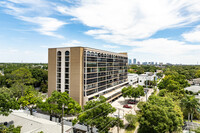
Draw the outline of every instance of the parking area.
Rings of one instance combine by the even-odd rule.
[[[114,115],[118,115],[118,112],[122,118],[125,114],[131,113],[132,114],[136,114],[136,112],[134,111],[138,110],[137,105],[140,101],[146,101],[146,95],[139,98],[136,98],[136,103],[130,104],[127,102],[130,100],[134,101],[133,97],[132,99],[128,98],[123,98],[122,96],[116,100],[112,103],[111,103],[113,107],[114,107],[118,110],[114,113]],[[154,89],[148,89],[147,96],[147,98],[152,94],[153,90]],[[126,105],[126,104],[132,108],[125,108],[122,106]]]

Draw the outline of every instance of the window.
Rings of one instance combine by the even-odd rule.
[[[57,88],[61,88],[61,84],[57,84]]]
[[[57,72],[61,72],[61,68],[59,68],[58,67]]]
[[[65,74],[65,78],[69,78],[69,74]]]
[[[66,51],[65,54],[67,56],[69,56],[69,51]]]
[[[69,80],[67,79],[65,79],[65,84],[69,84]]]
[[[61,56],[61,51],[58,51],[57,54],[59,56]]]
[[[57,73],[57,77],[61,77],[61,73]]]
[[[58,62],[58,67],[62,66],[61,65],[61,62]]]
[[[65,62],[65,66],[68,67],[69,67],[69,62]]]
[[[65,72],[69,72],[69,68],[65,68]]]
[[[58,56],[57,61],[61,61],[61,57],[59,57]]]
[[[97,67],[97,63],[95,62],[88,62],[87,65],[87,67]]]
[[[61,79],[58,79],[57,82],[60,83],[61,83]]]
[[[69,57],[65,57],[65,61],[69,61]]]
[[[69,85],[65,85],[65,89],[69,89]]]

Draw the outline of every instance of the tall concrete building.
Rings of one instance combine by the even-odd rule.
[[[133,59],[133,64],[136,64],[136,58]]]
[[[130,59],[127,60],[129,61],[128,64],[131,65],[132,64],[132,60]]]
[[[55,90],[62,92],[66,92],[82,106],[88,101],[93,99],[101,95],[105,96],[107,98],[108,102],[122,95],[121,90],[124,86],[128,84],[127,75],[127,68],[128,60],[127,53],[115,53],[96,49],[85,47],[67,47],[63,48],[49,48],[48,53],[48,96]]]

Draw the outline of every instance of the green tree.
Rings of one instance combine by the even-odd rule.
[[[2,87],[6,85],[6,77],[0,73],[0,87]]]
[[[154,133],[164,133],[168,132],[171,133],[173,132],[182,130],[183,120],[183,116],[181,110],[179,106],[173,102],[173,100],[167,97],[163,97],[153,96],[149,98],[148,102],[143,105],[141,110],[139,114],[139,118],[138,118],[140,125],[139,129],[139,133],[145,133],[143,132]]]
[[[139,85],[139,86],[135,88],[131,86],[127,87],[124,87],[122,90],[122,95],[125,99],[127,97],[131,98],[135,98],[136,101],[136,98],[140,96],[144,96],[145,95],[144,92],[144,88],[143,87]]]
[[[138,108],[141,109],[142,109],[142,108],[145,103],[146,102],[140,101],[137,105]]]
[[[25,85],[26,84],[30,84],[34,82],[32,81],[36,80],[32,78],[32,75],[30,71],[26,68],[20,68],[14,71],[10,74],[10,79],[8,79],[8,82],[13,83],[17,83],[15,82],[21,83]]]
[[[0,88],[0,115],[3,115],[8,116],[12,111],[12,109],[19,109],[19,105],[17,103],[16,99],[11,96],[9,92],[9,89],[5,88]]]
[[[106,102],[106,98],[102,96],[101,96],[96,100],[89,101],[84,105],[84,109],[83,111],[78,117],[78,121],[81,121],[79,122],[84,123],[91,126],[91,133],[94,126],[95,127],[99,129],[99,132],[104,133],[104,132],[107,133],[111,127],[118,126],[122,126],[122,122],[119,118],[115,118],[108,116],[110,114],[115,112],[116,110],[111,104]]]
[[[160,79],[163,75],[163,73],[156,73],[156,77],[157,75]]]
[[[189,86],[189,84],[185,77],[185,76],[177,74],[175,75],[169,75],[165,76],[165,77],[158,85],[158,87],[161,91],[161,89],[165,89],[170,92],[176,92],[177,94],[181,94],[181,92],[183,96],[185,93],[184,88],[188,86]]]
[[[11,126],[7,127],[4,125],[0,125],[0,133],[20,133],[21,131],[21,126],[14,127],[16,126],[13,125],[9,125]]]
[[[127,97],[131,98],[131,96],[133,88],[132,86],[127,86],[129,87],[124,87],[122,90],[122,95],[125,99]]]
[[[188,112],[188,122],[190,119],[190,114],[191,116],[191,123],[193,119],[193,114],[194,114],[196,110],[200,108],[199,100],[196,98],[194,97],[196,96],[188,96],[186,95],[181,101],[181,105],[182,109]]]
[[[81,106],[66,93],[68,92],[65,92],[61,93],[63,92],[54,91],[51,95],[51,96],[47,98],[45,102],[41,102],[43,103],[39,104],[39,108],[44,111],[48,112],[50,115],[50,120],[52,120],[52,116],[56,116],[57,115],[61,121],[62,113],[62,108],[63,104],[65,106],[64,110],[64,114],[71,115],[76,115],[82,111],[81,108]]]
[[[21,88],[22,96],[23,96],[24,89],[25,91],[24,85],[28,85],[34,82],[35,80],[36,79],[32,78],[32,75],[30,71],[26,68],[20,68],[14,71],[9,75],[9,79],[7,79],[8,83],[12,85],[13,84],[17,83],[19,88]]]
[[[162,97],[164,97],[168,91],[165,89],[163,89],[159,91],[158,95]]]
[[[28,108],[30,111],[30,115],[32,115],[34,107],[35,109],[36,107],[36,105],[42,102],[43,98],[43,97],[40,93],[35,90],[33,90],[35,89],[31,87],[25,90],[25,95],[21,97],[20,98],[18,101],[18,102],[24,109],[25,107]]]
[[[200,78],[200,70],[198,70],[195,75],[196,78]]]
[[[144,88],[143,87],[139,85],[138,87],[132,89],[131,96],[133,99],[134,97],[136,101],[136,98],[140,96],[144,96],[145,95],[144,92]]]
[[[30,70],[34,79],[35,79],[34,86],[35,87],[40,87],[40,91],[44,93],[46,93],[48,89],[48,71],[44,70],[40,68],[31,68]]]
[[[126,113],[125,118],[129,124],[129,126],[135,128],[135,125],[137,121],[137,116],[132,114],[127,114]]]

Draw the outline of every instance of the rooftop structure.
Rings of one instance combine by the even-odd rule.
[[[61,131],[61,125],[55,122],[50,121],[45,119],[35,117],[22,112],[13,112],[8,116],[4,116],[0,115],[0,123],[8,122],[7,123],[9,124],[14,124],[16,126],[22,126],[21,131],[23,133],[37,133],[43,131],[45,133],[60,133]],[[64,132],[67,133],[73,133],[73,128],[70,126],[64,125]]]

